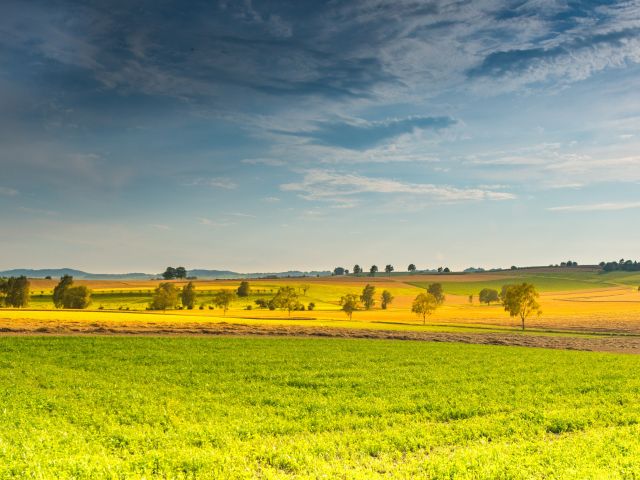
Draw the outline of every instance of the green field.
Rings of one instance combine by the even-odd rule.
[[[620,355],[507,347],[368,340],[235,338],[0,337],[0,478],[455,478],[640,478],[640,357]]]

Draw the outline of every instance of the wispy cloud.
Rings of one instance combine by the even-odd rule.
[[[228,227],[234,225],[236,225],[232,222],[222,221],[216,221],[211,219],[205,218],[201,218],[197,220],[199,224],[204,226],[217,227]]]
[[[465,201],[496,200],[508,200],[516,198],[512,193],[472,188],[460,188],[444,185],[408,183],[390,179],[369,177],[352,174],[342,174],[337,172],[325,170],[311,170],[304,174],[302,181],[284,184],[280,188],[284,191],[300,192],[302,197],[308,200],[324,201],[339,203],[350,203],[354,201],[349,197],[360,194],[403,194],[428,197],[437,203],[449,203]]]
[[[278,131],[277,133],[305,138],[314,143],[351,149],[362,150],[380,144],[388,139],[397,137],[401,135],[411,133],[416,130],[440,130],[451,126],[456,123],[453,118],[446,116],[440,117],[417,116],[397,119],[389,119],[382,121],[369,122],[361,120],[355,120],[351,122],[340,121],[332,122],[317,122],[314,129],[307,131]]]
[[[19,194],[18,190],[12,188],[6,187],[1,187],[0,185],[0,195],[7,196],[15,196]]]
[[[547,208],[549,211],[558,212],[583,212],[612,211],[634,209],[640,208],[640,202],[612,202],[608,203],[588,204],[581,205],[559,206]]]
[[[216,188],[227,189],[229,190],[237,188],[237,184],[228,178],[224,177],[213,177],[211,178],[198,178],[187,183],[186,185],[191,186],[203,186]]]

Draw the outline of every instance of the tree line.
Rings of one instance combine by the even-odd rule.
[[[636,261],[621,259],[618,261],[604,262],[604,261],[599,264],[604,272],[621,271],[640,271],[640,263]]]
[[[343,267],[335,267],[333,271],[334,276],[350,275],[350,270]],[[359,276],[365,273],[363,269],[359,264],[355,264],[351,271],[354,276]],[[374,264],[369,267],[368,272],[368,276],[374,277],[379,271],[378,266]],[[395,267],[391,264],[387,264],[384,269],[385,273],[390,276],[393,271],[395,271]],[[414,263],[408,265],[407,272],[412,274],[418,271]],[[437,267],[437,273],[449,273],[452,271],[447,267]]]

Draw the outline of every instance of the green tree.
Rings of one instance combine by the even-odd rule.
[[[4,301],[7,306],[18,308],[27,307],[30,300],[30,283],[24,275],[19,277],[10,277],[6,282],[6,292]]]
[[[215,306],[224,310],[225,316],[230,306],[236,295],[230,290],[226,289],[222,289],[217,292],[214,295],[212,302]]]
[[[0,305],[3,305],[4,303],[5,298],[7,294],[8,288],[8,283],[6,279],[0,277]],[[639,289],[640,291],[640,286]]]
[[[373,277],[378,271],[378,267],[376,265],[372,265],[369,270],[369,275]]]
[[[238,297],[247,297],[250,295],[251,289],[250,291],[250,286],[248,281],[241,281],[241,282],[236,292]]]
[[[73,285],[73,277],[69,275],[65,275],[61,277],[59,283],[54,287],[53,292],[53,303],[56,308],[63,308],[63,303],[64,295],[66,290]]]
[[[430,294],[435,298],[438,305],[442,304],[444,302],[445,298],[444,292],[443,289],[442,284],[438,283],[433,283],[428,286],[427,291]]]
[[[360,297],[360,301],[361,300],[366,310],[370,310],[374,306],[375,302],[375,287],[369,284],[367,284],[364,288]]]
[[[394,271],[394,267],[390,264],[387,264],[385,267],[385,271],[390,277],[390,274]]]
[[[345,275],[345,269],[342,267],[338,267],[334,268],[333,274],[336,276],[340,276]]]
[[[86,309],[91,303],[91,297],[92,293],[91,289],[83,285],[77,286],[69,286],[65,288],[62,300],[62,306],[66,309]]]
[[[185,268],[185,267],[180,266],[175,269],[175,278],[180,279],[185,279],[187,276],[187,272]]]
[[[300,285],[300,288],[303,293],[304,296],[306,296],[308,291],[309,290],[311,286],[308,284],[304,284]]]
[[[167,267],[164,273],[162,273],[162,277],[166,280],[171,280],[176,278],[176,269],[173,267]]]
[[[361,274],[362,273],[362,269],[357,263],[353,268],[353,274],[357,276]]]
[[[423,317],[423,325],[426,324],[426,317],[430,315],[435,311],[439,304],[436,298],[430,293],[420,293],[414,300],[412,304],[412,312]]]
[[[357,295],[353,294],[347,294],[341,298],[340,304],[342,308],[341,308],[346,314],[351,321],[353,312],[357,310],[358,306],[358,299]]]
[[[178,305],[178,298],[179,292],[177,287],[171,283],[163,282],[155,289],[149,309],[154,310],[163,310],[174,308]]]
[[[290,317],[290,315],[292,310],[294,310],[298,307],[299,303],[298,299],[298,295],[293,287],[287,286],[283,286],[278,289],[278,291],[272,300],[275,306],[283,310],[287,310]]]
[[[415,273],[416,269],[416,266],[413,264],[409,264],[408,269],[407,267],[408,272],[413,273],[411,274]]]
[[[381,308],[385,310],[386,310],[389,305],[393,302],[394,298],[394,296],[388,290],[384,290],[381,295]]]
[[[183,306],[189,309],[193,309],[196,303],[197,295],[196,288],[193,282],[188,282],[187,286],[184,286],[180,295],[181,298],[181,302]]]
[[[525,329],[525,320],[534,313],[538,316],[542,314],[538,301],[539,295],[533,284],[523,283],[522,284],[505,286],[502,302],[505,310],[509,313],[511,317],[519,317],[521,321],[521,325],[523,332]]]
[[[488,305],[492,302],[497,302],[499,299],[499,294],[497,290],[488,288],[485,288],[480,291],[479,296],[479,301]]]

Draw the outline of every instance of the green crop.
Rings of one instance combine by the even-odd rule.
[[[640,356],[489,346],[370,340],[243,338],[2,337],[0,345],[0,478],[492,478],[640,478]]]

